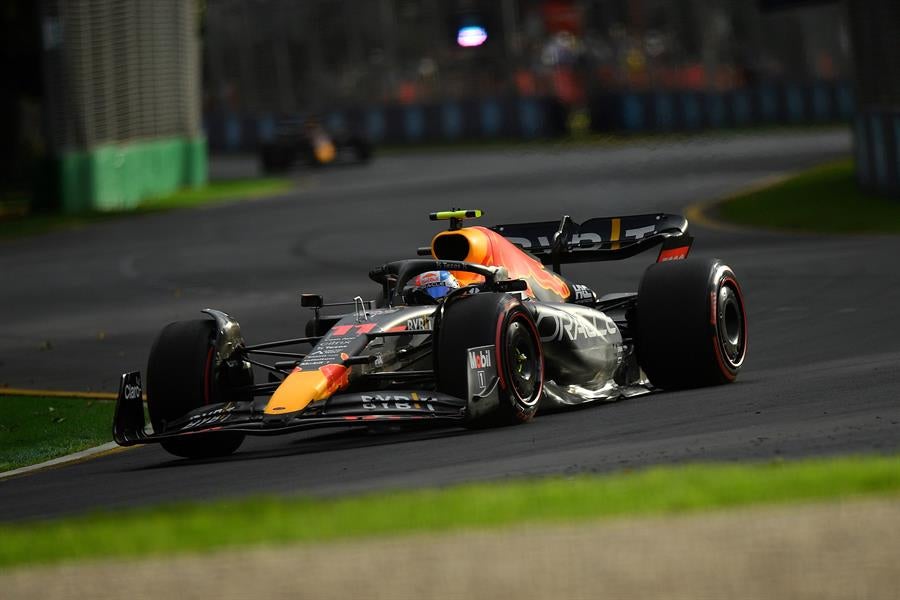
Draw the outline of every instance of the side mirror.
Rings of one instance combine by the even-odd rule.
[[[498,291],[505,292],[517,292],[526,291],[528,286],[527,282],[522,279],[513,279],[511,280],[505,280],[497,282],[496,286]]]
[[[301,294],[301,306],[305,308],[311,308],[318,309],[323,306],[323,299],[321,295],[315,294]]]

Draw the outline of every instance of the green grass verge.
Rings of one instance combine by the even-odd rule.
[[[144,200],[134,211],[116,211],[94,212],[78,215],[46,214],[27,214],[0,219],[0,238],[6,238],[37,234],[60,229],[75,228],[106,220],[120,218],[131,215],[157,212],[241,198],[258,198],[281,194],[289,190],[291,186],[290,180],[285,178],[255,178],[215,181],[198,188],[184,188],[168,196]],[[14,206],[21,208],[19,203]]]
[[[732,198],[718,207],[718,216],[735,224],[797,231],[827,233],[900,233],[900,199],[891,199],[865,193],[857,186],[852,160],[846,160],[817,167],[769,187]]]
[[[185,188],[165,197],[145,200],[140,205],[138,210],[147,212],[192,206],[239,198],[257,198],[286,193],[291,187],[291,181],[286,178],[252,178],[217,181],[213,181],[202,187],[196,188]]]
[[[59,398],[0,396],[0,472],[38,463],[112,441],[111,426],[115,403],[108,401]]]
[[[237,501],[217,501],[94,514],[56,521],[0,526],[0,566],[106,557],[136,557],[269,543],[308,542],[453,530],[497,528],[525,522],[536,523],[569,522],[618,516],[677,513],[743,505],[843,498],[871,494],[892,494],[900,490],[900,456],[883,457],[849,457],[766,464],[721,464],[666,467],[602,476],[585,476],[467,485],[438,489],[384,493],[338,499],[260,497]]]

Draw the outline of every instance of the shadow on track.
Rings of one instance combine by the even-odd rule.
[[[222,463],[231,463],[290,456],[312,455],[336,451],[360,449],[456,437],[478,432],[459,428],[425,429],[417,429],[408,427],[404,429],[381,430],[371,427],[349,428],[309,438],[291,440],[282,448],[259,450],[239,451],[232,455],[223,457],[196,459],[185,459],[175,458],[169,461],[123,470],[123,472],[137,472],[191,466]]]

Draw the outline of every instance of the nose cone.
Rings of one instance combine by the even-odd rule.
[[[298,367],[282,382],[268,402],[264,410],[265,414],[273,415],[284,414],[301,411],[313,402],[327,399],[336,392],[346,387],[348,383],[349,368],[343,365],[331,364],[312,371],[305,371]]]

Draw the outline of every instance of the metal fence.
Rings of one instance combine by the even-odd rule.
[[[53,154],[91,148],[107,143],[132,141],[170,136],[197,136],[201,132],[199,40],[195,17],[196,3],[184,0],[43,0],[41,20],[44,55],[46,136]]]
[[[900,3],[895,0],[853,0],[850,4],[850,26],[853,32],[854,54],[854,64],[857,75],[857,95],[860,106],[871,107],[875,106],[900,108]]]

